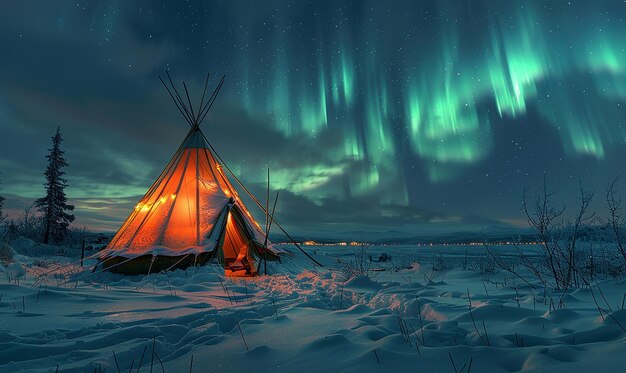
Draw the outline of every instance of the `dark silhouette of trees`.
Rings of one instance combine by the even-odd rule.
[[[622,212],[622,201],[617,189],[618,179],[615,179],[610,185],[607,191],[606,196],[607,209],[609,213],[609,216],[605,223],[608,229],[608,234],[615,243],[620,253],[626,262],[626,220]]]
[[[5,217],[3,210],[4,206],[5,197],[4,197],[0,195],[0,223],[2,223],[4,221]],[[0,181],[0,191],[2,188],[1,182]]]
[[[50,153],[46,157],[48,160],[48,165],[44,174],[46,178],[46,182],[44,185],[46,189],[46,195],[36,200],[35,205],[42,214],[44,227],[43,238],[43,243],[47,244],[48,242],[60,243],[67,236],[69,224],[74,220],[74,215],[70,212],[74,210],[74,206],[67,203],[67,198],[64,190],[67,186],[67,180],[63,177],[66,173],[62,170],[69,165],[64,158],[64,152],[61,148],[62,137],[60,131],[59,127],[52,138],[53,147],[49,149]]]

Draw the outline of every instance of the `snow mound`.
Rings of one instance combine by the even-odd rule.
[[[20,237],[12,241],[12,246],[15,251],[19,254],[26,256],[33,257],[39,257],[54,256],[62,254],[66,249],[62,247],[51,245],[36,243],[32,240],[24,237]]]
[[[23,266],[19,263],[11,263],[6,266],[5,270],[7,278],[12,279],[10,280],[21,279],[25,277],[26,272]]]
[[[1,243],[0,246],[0,262],[8,263],[12,260],[16,253],[15,252],[11,246],[5,243]]]
[[[573,297],[563,297],[566,308],[554,310],[554,303],[544,295],[519,286],[514,287],[504,273],[491,273],[487,283],[482,274],[456,268],[431,273],[430,264],[416,262],[415,247],[384,247],[397,262],[388,263],[385,270],[345,281],[332,266],[336,258],[351,255],[345,248],[319,247],[308,251],[328,267],[313,267],[307,258],[297,253],[280,263],[268,263],[268,275],[246,278],[226,277],[222,267],[209,265],[146,276],[124,276],[106,272],[90,273],[96,261],[90,258],[83,269],[71,258],[37,259],[20,255],[0,270],[20,279],[0,283],[0,371],[42,372],[58,371],[118,371],[136,370],[148,371],[153,359],[158,371],[188,372],[193,358],[193,372],[233,371],[314,372],[322,371],[363,372],[405,370],[413,366],[424,372],[453,371],[451,359],[459,372],[472,361],[472,372],[535,372],[592,371],[601,366],[603,371],[623,371],[626,353],[626,311],[622,310],[623,283],[610,280],[601,282],[606,310],[601,317],[589,291],[572,291]],[[29,240],[18,241],[21,252],[35,253],[40,248]],[[471,316],[468,307],[468,291],[471,297]],[[414,263],[410,270],[405,263]]]
[[[372,281],[370,277],[366,275],[358,276],[353,278],[344,283],[344,288],[358,291],[367,292],[376,292],[383,287],[382,285],[374,281]]]
[[[34,241],[30,239],[22,237],[20,237],[12,241],[12,245],[15,250],[16,251],[21,254],[28,254],[30,249],[35,245]]]

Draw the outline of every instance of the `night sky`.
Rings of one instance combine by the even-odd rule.
[[[594,210],[601,213],[605,186],[626,171],[626,1],[335,1],[190,1],[182,2],[132,1],[22,1],[5,4],[0,14],[0,171],[7,208],[13,216],[43,194],[45,156],[56,127],[60,125],[69,166],[67,194],[76,206],[76,226],[85,225],[95,230],[115,231],[161,171],[189,130],[157,78],[169,69],[176,81],[185,80],[198,101],[206,73],[210,71],[214,85],[224,73],[226,82],[202,129],[225,161],[258,196],[264,196],[267,168],[271,170],[273,192],[281,189],[277,216],[295,235],[372,237],[383,234],[450,232],[496,226],[525,226],[519,203],[524,185],[536,191],[545,178],[562,201],[574,208],[578,181],[597,192]],[[626,180],[621,180],[620,190],[626,198]]]

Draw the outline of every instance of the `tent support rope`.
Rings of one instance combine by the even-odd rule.
[[[169,267],[164,270],[158,272],[154,274],[153,278],[150,278],[144,282],[144,283],[134,289],[138,290],[144,286],[148,283],[152,281],[152,279],[159,275],[159,274],[168,272],[169,271],[173,268],[175,267],[190,255],[193,253],[189,253]],[[156,256],[152,257],[156,258]],[[146,277],[150,275],[148,273],[148,275]],[[153,260],[154,263],[154,259]]]

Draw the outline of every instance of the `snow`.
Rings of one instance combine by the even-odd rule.
[[[143,353],[142,370],[177,372],[189,370],[193,355],[193,372],[240,372],[252,370],[286,372],[317,372],[327,369],[344,372],[374,372],[395,369],[452,372],[470,367],[472,372],[553,372],[620,371],[626,362],[626,312],[622,305],[625,287],[619,279],[600,279],[592,288],[605,313],[600,314],[589,289],[571,289],[564,295],[531,282],[535,289],[504,272],[479,271],[484,252],[481,248],[461,246],[397,246],[371,247],[367,253],[375,257],[384,252],[394,258],[389,262],[371,264],[379,270],[344,281],[336,260],[348,260],[354,253],[350,247],[323,246],[305,249],[326,268],[313,267],[308,259],[290,247],[285,247],[296,254],[281,263],[267,263],[271,275],[252,278],[227,278],[218,266],[211,265],[146,276],[125,276],[92,270],[93,259],[82,270],[74,257],[41,257],[34,243],[22,241],[14,245],[15,261],[0,268],[0,367],[0,371],[52,372],[58,367],[60,372],[109,371],[128,371],[132,363],[136,371]],[[500,246],[499,252],[513,254],[510,247]],[[465,260],[478,265],[459,265]],[[43,252],[58,252],[53,246]],[[526,248],[531,255],[537,248]],[[565,307],[557,307],[561,298]]]

